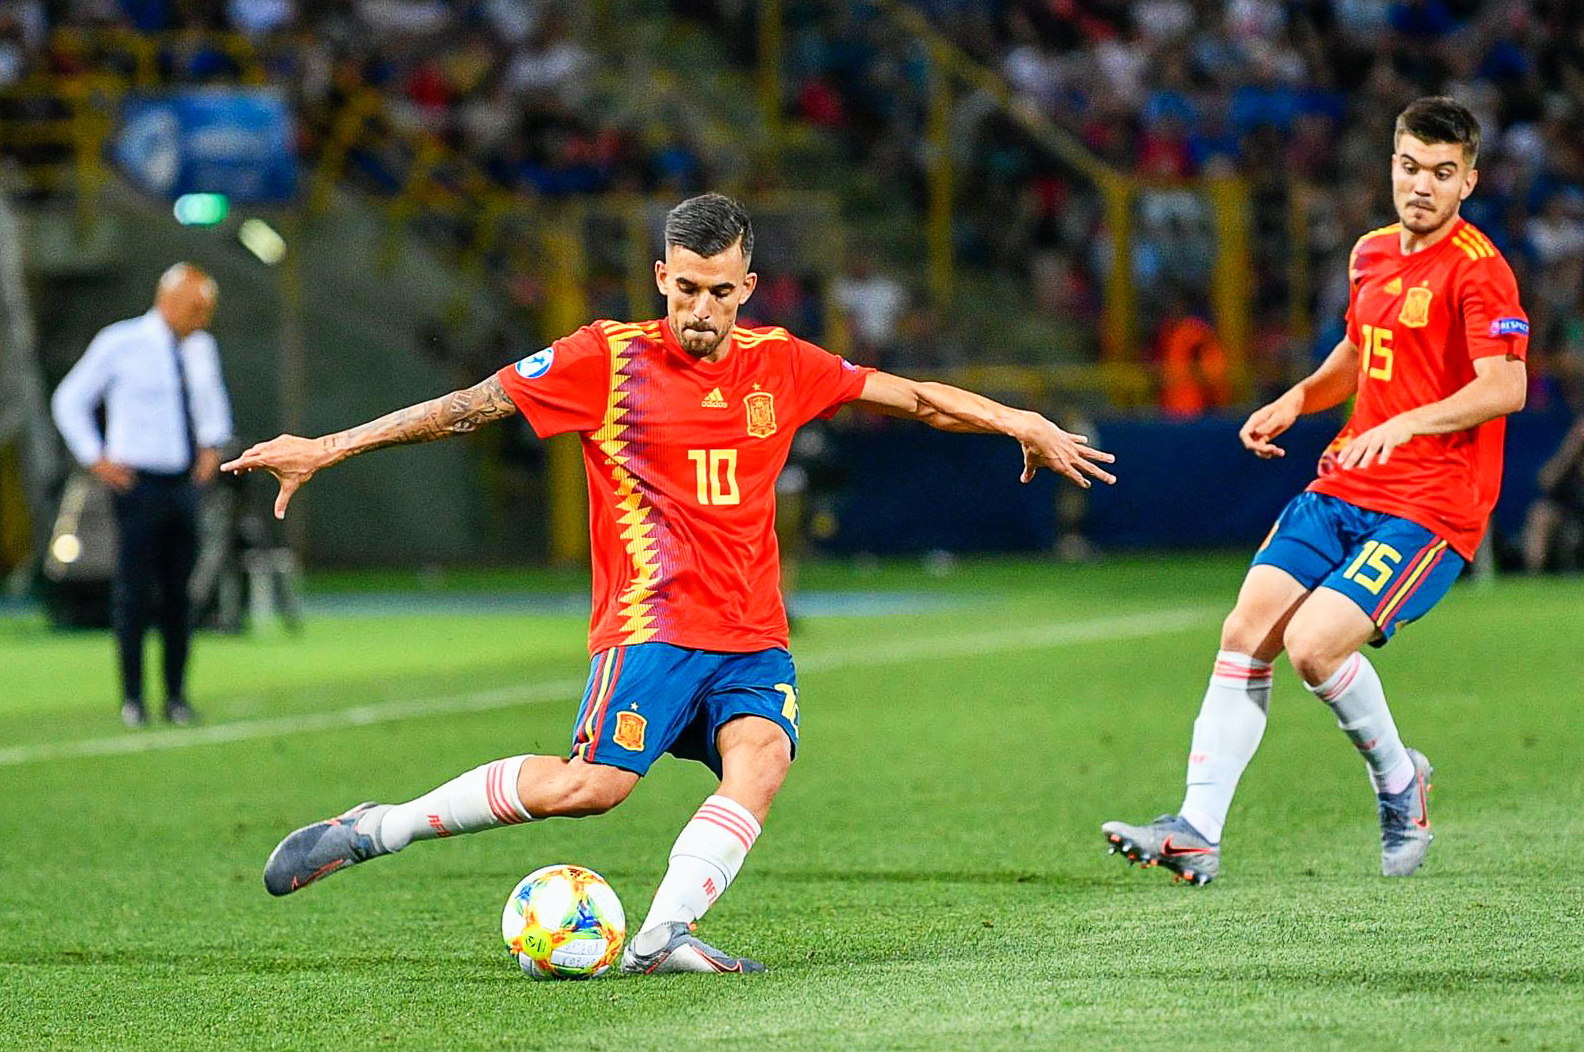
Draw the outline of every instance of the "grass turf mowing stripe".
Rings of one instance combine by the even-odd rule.
[[[60,743],[41,743],[0,749],[0,768],[50,760],[120,755],[278,737],[327,730],[565,700],[582,692],[585,681],[569,679],[496,688],[444,697],[387,702],[325,712],[231,722],[203,727],[118,735]],[[897,664],[920,660],[954,658],[1170,634],[1202,624],[1217,612],[1211,607],[1185,607],[1129,615],[1033,625],[974,634],[917,638],[870,647],[814,653],[798,661],[799,671],[808,672]]]

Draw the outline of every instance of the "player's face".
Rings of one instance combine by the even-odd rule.
[[[747,271],[747,263],[739,243],[714,256],[704,257],[677,245],[667,245],[665,259],[656,263],[656,282],[667,303],[667,322],[681,345],[692,356],[703,358],[714,354],[735,325],[739,309],[749,298],[757,282],[757,275]]]
[[[1423,236],[1442,228],[1456,217],[1461,203],[1472,192],[1477,181],[1477,171],[1466,162],[1461,144],[1427,144],[1405,132],[1397,141],[1392,163],[1392,183],[1395,209],[1403,226],[1413,234]]]

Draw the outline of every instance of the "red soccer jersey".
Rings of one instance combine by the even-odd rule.
[[[730,354],[716,363],[696,359],[681,348],[667,323],[659,320],[640,323],[596,322],[496,374],[510,397],[542,438],[570,431],[580,433],[588,482],[593,579],[590,650],[654,641],[702,650],[745,652],[787,645],[787,623],[779,588],[778,546],[774,532],[775,488],[797,428],[861,395],[868,372],[777,328],[733,329]]]
[[[1319,475],[1309,490],[1337,497],[1364,508],[1408,519],[1430,529],[1466,559],[1474,557],[1500,491],[1505,420],[1499,417],[1462,432],[1417,436],[1392,452],[1388,463],[1344,471],[1335,469],[1335,455],[1351,438],[1397,415],[1450,396],[1475,378],[1474,359],[1499,355],[1526,357],[1528,325],[1511,268],[1488,239],[1472,225],[1458,218],[1451,234],[1429,248],[1406,256],[1401,249],[1399,224],[1363,236],[1352,249],[1347,336],[1361,352],[1358,391],[1351,418],[1320,460]]]

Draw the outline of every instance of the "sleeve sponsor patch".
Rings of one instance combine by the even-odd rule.
[[[1517,336],[1528,336],[1530,331],[1529,323],[1525,319],[1519,318],[1499,318],[1491,322],[1489,333],[1490,337]]]
[[[517,362],[515,366],[516,372],[526,379],[535,379],[544,375],[551,369],[554,358],[554,347],[547,347]]]

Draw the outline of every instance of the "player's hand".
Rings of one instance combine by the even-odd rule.
[[[1026,433],[1019,436],[1024,455],[1024,466],[1020,481],[1026,483],[1032,480],[1039,468],[1044,467],[1064,476],[1085,489],[1092,485],[1091,478],[1113,485],[1116,477],[1098,465],[1115,462],[1113,455],[1089,446],[1087,436],[1068,433],[1038,414],[1030,414],[1032,421]]]
[[[274,439],[252,446],[235,459],[221,465],[221,470],[238,473],[259,469],[266,470],[276,478],[281,486],[274,505],[274,514],[277,519],[283,519],[288,505],[295,492],[313,476],[316,471],[330,463],[331,459],[322,440],[282,434]]]
[[[1336,467],[1341,470],[1364,469],[1376,464],[1386,464],[1394,450],[1414,437],[1416,433],[1411,423],[1399,416],[1386,421],[1355,436],[1336,455]]]
[[[1257,410],[1249,417],[1240,430],[1239,437],[1245,447],[1262,458],[1268,459],[1285,456],[1285,450],[1274,444],[1273,440],[1289,429],[1301,413],[1302,401],[1289,393]]]
[[[89,467],[89,471],[101,481],[117,492],[126,492],[131,489],[135,481],[135,471],[126,465],[105,459],[101,459]]]

